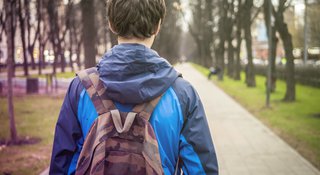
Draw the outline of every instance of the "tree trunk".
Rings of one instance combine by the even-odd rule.
[[[70,53],[69,58],[69,65],[72,71],[74,71],[73,60],[72,61],[73,49],[73,39],[71,31],[71,28],[69,31],[69,49]]]
[[[57,50],[60,60],[60,62],[61,72],[65,72],[66,63],[64,53],[64,49],[62,47],[62,38],[61,40],[58,32],[56,35],[58,37]]]
[[[204,43],[205,50],[204,54],[205,54],[204,60],[204,64],[206,67],[210,67],[212,63],[212,54],[211,47],[213,43],[213,21],[213,1],[211,0],[206,0],[205,3],[205,17],[203,21],[205,31],[204,32],[203,38],[205,42]],[[207,22],[212,22],[210,23]]]
[[[234,72],[234,76],[233,76],[235,80],[241,80],[241,74],[240,74],[241,72],[240,57],[241,43],[242,39],[241,41],[241,36],[237,36],[237,41],[236,54],[236,58],[234,66],[235,71]]]
[[[81,65],[82,67],[80,57],[81,52],[81,48],[83,40],[82,31],[80,30],[78,30],[77,22],[76,18],[71,18],[71,27],[70,31],[73,39],[74,39],[73,44],[75,44],[74,48],[75,48],[76,57],[76,61],[78,69],[79,70],[81,70],[81,68],[82,70]],[[72,9],[71,14],[73,17],[76,14],[74,9]],[[81,32],[78,32],[79,31]]]
[[[25,10],[26,14],[25,18],[27,30],[28,45],[27,48],[30,58],[31,58],[31,62],[32,70],[35,70],[36,68],[34,54],[33,55],[34,45],[35,45],[33,41],[33,43],[31,43],[31,33],[30,16],[30,0],[24,0],[25,4]],[[34,41],[35,41],[38,34],[38,31],[35,32]]]
[[[195,63],[201,65],[201,60],[200,62],[202,55],[202,44],[200,39],[199,38],[198,36],[196,39],[197,47],[198,55],[197,53],[198,58],[195,58],[194,61]]]
[[[218,54],[217,63],[217,67],[219,70],[218,76],[218,80],[223,81],[224,75],[224,54],[225,50],[224,46],[224,42],[220,41],[219,45]]]
[[[234,74],[233,78],[236,80],[241,80],[241,70],[240,59],[241,43],[242,43],[241,32],[242,31],[241,22],[236,22],[238,23],[237,26],[236,36],[237,44],[235,54],[236,54],[236,58],[234,66]]]
[[[199,58],[199,61],[200,65],[205,67],[204,61],[206,56],[205,53],[205,46],[206,48],[205,43],[203,37],[201,37],[201,49],[200,47],[201,54]]]
[[[275,26],[271,26],[272,33],[271,34],[272,42],[271,55],[271,59],[269,65],[270,63],[271,69],[271,87],[270,91],[273,92],[277,91],[276,90],[276,53],[278,39],[276,36],[276,31]],[[265,0],[267,1],[264,1],[264,11],[265,25],[268,26],[270,22],[269,23],[270,19],[269,5],[269,1]],[[267,34],[270,39],[269,32],[269,27],[267,27]],[[267,87],[267,83],[266,81],[266,85]]]
[[[15,36],[13,31],[15,31],[14,26],[15,10],[15,4],[16,4],[15,0],[5,0],[4,2],[6,13],[7,19],[6,23],[7,45],[8,59],[7,57],[8,82],[8,92],[7,96],[8,102],[8,110],[10,122],[10,128],[11,142],[15,143],[16,141],[17,143],[17,130],[16,130],[14,113],[13,98],[12,82],[13,72],[13,61],[15,44],[14,43]]]
[[[42,66],[44,58],[44,53],[43,55],[44,50],[42,44],[41,46],[40,42],[39,43],[39,53],[38,68],[38,74],[41,75],[42,73]],[[39,36],[39,41],[42,40],[41,39]]]
[[[28,63],[27,52],[28,52],[26,48],[25,31],[25,17],[23,17],[22,3],[21,1],[23,0],[19,0],[18,9],[19,21],[20,25],[20,29],[21,37],[22,46],[23,52],[22,50],[24,61],[23,66],[24,64],[24,75],[27,76],[29,75],[28,68]]]
[[[281,0],[278,8],[278,12],[275,13],[275,24],[277,31],[278,31],[283,42],[283,44],[287,61],[286,66],[286,93],[284,99],[284,101],[286,101],[290,102],[295,101],[295,81],[294,76],[295,78],[294,64],[293,47],[291,34],[289,32],[287,24],[284,22],[284,18],[283,14],[285,9],[284,5],[286,1],[285,0]]]
[[[38,40],[39,44],[39,63],[38,72],[40,76],[42,73],[42,69],[46,68],[45,67],[46,62],[45,64],[44,53],[45,47],[48,40],[48,38],[44,40],[43,39],[41,34],[39,34],[39,39],[38,37],[39,41]]]
[[[246,44],[247,54],[248,63],[246,67],[246,83],[248,87],[256,87],[255,74],[253,62],[252,49],[252,45],[251,26],[251,11],[253,4],[252,0],[246,0],[244,6],[244,32]]]
[[[77,45],[76,51],[77,61],[77,65],[79,70],[81,70],[81,66],[82,66],[80,58],[81,51],[81,47],[82,45],[80,41]]]
[[[233,64],[234,66],[234,48],[232,44],[232,40],[231,36],[228,40],[228,62],[227,66],[228,68],[227,73],[230,78],[232,78],[234,73]]]
[[[220,70],[218,74],[218,80],[223,81],[224,71],[224,60],[225,46],[226,34],[225,32],[226,28],[226,24],[225,22],[227,14],[228,5],[228,1],[220,1],[220,9],[219,16],[220,14],[219,25],[218,33],[219,35],[219,41],[217,53],[217,68]]]
[[[58,29],[57,28],[55,21],[57,20],[56,7],[55,0],[49,0],[47,4],[47,9],[49,18],[50,28],[49,36],[52,47],[52,48],[54,51],[53,71],[53,74],[57,73],[56,72],[56,68],[58,56],[57,54],[56,43],[56,36],[55,34]]]
[[[273,45],[272,43],[271,54],[271,63],[270,61],[271,67],[271,92],[275,92],[276,90],[276,82],[277,78],[276,73],[277,75],[276,68],[276,52],[278,40],[276,36],[276,34],[275,29],[272,29],[272,41]]]
[[[84,52],[85,58],[85,68],[89,68],[95,66],[96,64],[96,58],[95,60],[96,54],[95,44],[96,38],[95,20],[94,17],[94,1],[90,0],[81,0],[82,17],[83,27],[82,31],[83,35]]]
[[[237,44],[235,50],[236,58],[234,66],[234,71],[233,78],[236,80],[241,80],[241,74],[240,55],[242,39],[241,37],[242,25],[242,17],[243,9],[242,11],[243,6],[242,5],[242,1],[240,0],[238,0],[238,11],[236,15],[236,38]]]
[[[41,27],[42,29],[41,24],[43,19],[42,16],[43,16],[42,14],[42,10],[41,10],[43,7],[42,0],[37,0],[37,5],[38,21],[39,34],[38,38],[39,50],[38,67],[38,74],[40,75],[42,74],[42,70],[43,66],[45,63],[44,56],[44,52],[45,46],[42,42],[43,38]]]
[[[285,52],[286,60],[286,93],[284,99],[284,101],[290,101],[288,102],[295,101],[295,82],[294,75],[295,77],[294,66],[294,57],[292,52],[293,50],[292,38],[291,35],[288,30],[287,24],[285,24],[283,20],[276,19],[277,27],[277,31],[278,29],[281,39],[282,39]]]
[[[57,73],[56,72],[56,67],[57,69],[59,59],[60,59],[61,69],[62,72],[64,72],[65,64],[65,60],[62,47],[61,45],[62,43],[60,36],[60,27],[58,23],[58,15],[57,4],[58,2],[54,0],[49,0],[47,5],[47,9],[50,23],[50,41],[51,41],[54,52],[54,57],[53,70],[53,74]]]
[[[233,70],[234,58],[234,47],[232,43],[232,42],[234,38],[234,29],[233,31],[235,19],[234,16],[234,2],[235,4],[234,0],[230,0],[232,1],[228,1],[227,11],[228,15],[226,18],[225,23],[226,27],[224,31],[226,32],[226,40],[228,49],[227,50],[227,61],[228,59],[227,68],[227,74],[230,78],[231,77],[233,76],[234,68]]]

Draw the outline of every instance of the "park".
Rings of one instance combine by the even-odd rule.
[[[320,25],[320,0],[314,0],[228,0],[204,0],[200,1],[182,0],[165,0],[166,14],[159,33],[156,37],[152,49],[169,62],[196,90],[202,101],[216,152],[219,166],[219,174],[224,175],[246,174],[261,175],[267,174],[320,175]],[[107,0],[2,0],[0,6],[0,174],[48,174],[56,126],[62,105],[78,72],[98,65],[106,53],[118,44],[117,37],[110,28],[107,16]]]

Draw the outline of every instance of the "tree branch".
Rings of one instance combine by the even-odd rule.
[[[283,11],[284,11],[291,6],[293,0],[290,0],[287,4],[286,6],[284,3]]]
[[[176,9],[181,13],[179,13],[182,17],[183,20],[188,26],[189,31],[192,36],[195,40],[200,40],[199,36],[198,36],[190,23],[186,21],[188,20],[185,19],[185,15],[182,9]]]
[[[252,21],[250,23],[252,24],[255,19],[259,14],[261,10],[261,7],[259,7],[256,12],[253,16],[250,21]]]
[[[4,30],[5,32],[5,27],[7,19],[5,15],[4,14],[4,10],[1,11],[0,22],[1,26],[0,31],[0,39],[3,33]]]

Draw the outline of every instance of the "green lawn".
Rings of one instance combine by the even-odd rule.
[[[248,110],[272,129],[294,148],[310,161],[318,168],[320,168],[320,109],[319,105],[320,99],[320,89],[298,84],[296,86],[296,102],[288,103],[282,101],[285,93],[285,82],[278,80],[276,92],[271,95],[271,108],[265,108],[266,95],[265,83],[266,79],[262,76],[256,76],[257,88],[248,88],[244,82],[245,74],[241,73],[241,81],[236,81],[225,76],[223,82],[217,80],[217,76],[212,76],[212,81],[237,101]],[[209,70],[198,65],[193,64],[194,67],[206,76],[208,75]]]
[[[50,159],[55,125],[60,108],[62,103],[63,97],[54,97],[33,95],[33,96],[14,97],[15,115],[18,136],[23,138],[30,137],[40,138],[41,140],[39,143],[31,145],[13,146],[4,147],[0,148],[0,174],[8,173],[15,174],[38,174],[48,166]],[[8,139],[10,135],[9,130],[9,123],[7,111],[7,103],[6,98],[2,97],[0,99],[0,139]]]

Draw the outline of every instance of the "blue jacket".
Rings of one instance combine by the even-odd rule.
[[[97,66],[100,75],[100,79],[108,88],[108,96],[113,100],[120,111],[128,112],[132,109],[134,105],[148,101],[162,94],[164,94],[152,114],[150,122],[154,129],[158,141],[161,160],[165,175],[169,175],[173,174],[179,156],[180,158],[180,166],[185,174],[190,175],[206,174],[214,175],[218,175],[218,165],[215,151],[203,106],[197,93],[193,87],[186,81],[182,78],[178,76],[179,74],[166,60],[162,58],[153,50],[139,44],[121,44],[114,47],[108,52],[103,57]],[[71,83],[64,100],[56,126],[50,169],[50,174],[74,174],[79,155],[81,151],[84,141],[93,122],[98,116],[93,104],[77,76]]]

